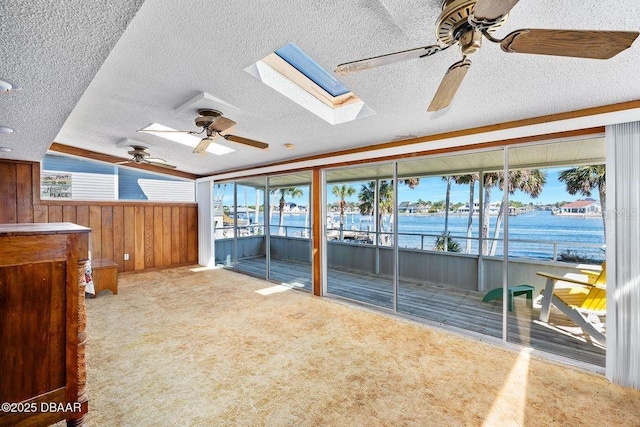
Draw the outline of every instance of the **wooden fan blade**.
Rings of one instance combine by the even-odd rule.
[[[432,101],[428,108],[429,112],[437,111],[446,107],[450,104],[465,76],[471,64],[469,60],[464,59],[452,65],[447,71]]]
[[[174,169],[178,167],[177,166],[166,163],[155,161],[151,161],[146,159],[142,162],[153,166],[157,166],[170,169]]]
[[[592,31],[570,30],[526,29],[520,29],[506,36],[501,42],[501,48],[506,52],[511,52],[596,59],[608,59],[630,47],[640,33],[627,31]]]
[[[473,16],[475,20],[482,21],[491,21],[508,14],[513,7],[517,4],[519,0],[478,0],[473,9]]]
[[[266,149],[270,146],[266,143],[246,138],[233,135],[222,135],[225,139],[230,141],[247,145],[257,148],[262,149]]]
[[[193,153],[200,154],[205,152],[209,146],[214,140],[214,137],[206,137],[201,140],[195,148],[194,147]]]
[[[157,163],[165,163],[166,165],[167,161],[165,159],[152,157],[148,157],[144,159],[147,161]]]
[[[210,130],[218,132],[222,132],[236,125],[236,122],[232,120],[225,117],[216,117],[208,127]]]
[[[433,45],[392,53],[355,61],[341,64],[336,67],[335,74],[344,75],[352,72],[359,71],[383,65],[389,64],[406,60],[430,56],[450,46],[441,47],[437,45]]]
[[[150,134],[159,133],[185,133],[194,135],[202,133],[202,131],[198,132],[194,131],[172,130],[162,130],[144,129],[140,129],[136,132],[143,133],[152,133]]]

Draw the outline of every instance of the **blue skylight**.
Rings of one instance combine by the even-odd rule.
[[[296,45],[291,42],[275,51],[277,55],[323,89],[333,97],[339,96],[351,91],[328,72]]]

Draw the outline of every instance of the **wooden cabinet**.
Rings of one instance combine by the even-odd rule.
[[[47,224],[0,224],[0,404],[5,403],[0,411],[0,426],[46,426],[65,419],[70,426],[82,426],[88,407],[86,387],[85,342],[86,313],[84,303],[84,260],[88,253],[80,253],[79,247],[86,247],[91,229],[69,223],[51,223]]]
[[[105,290],[109,290],[113,295],[117,295],[117,282],[118,266],[114,261],[107,259],[97,259],[91,261],[92,278],[95,291],[95,297]]]

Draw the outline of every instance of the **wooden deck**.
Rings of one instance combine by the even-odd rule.
[[[483,293],[435,285],[419,284],[400,281],[397,307],[399,312],[441,324],[498,338],[502,338],[502,300],[483,302]],[[527,306],[525,296],[519,296],[514,299],[514,311],[508,313],[507,341],[602,367],[605,365],[605,349],[597,343],[593,342],[574,324],[563,314],[553,307],[548,325],[538,320],[539,308]],[[393,310],[393,287],[391,279],[334,270],[329,270],[327,284],[329,294]],[[310,291],[311,287],[311,264],[289,261],[271,260],[270,280],[296,285]],[[239,260],[236,270],[260,277],[265,277],[265,257]]]

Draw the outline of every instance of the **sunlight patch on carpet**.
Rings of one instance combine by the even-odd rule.
[[[195,272],[200,272],[213,270],[222,269],[225,267],[221,266],[210,266],[212,267],[207,266],[203,266],[201,267],[191,268],[190,271]]]
[[[254,291],[259,294],[264,296],[291,290],[291,287],[289,287],[282,285],[276,285],[258,290]]]
[[[504,425],[506,420],[516,421],[514,425],[525,426],[525,412],[526,408],[528,376],[530,360],[530,349],[523,349],[519,354],[516,361],[494,401],[483,423],[485,427]]]

